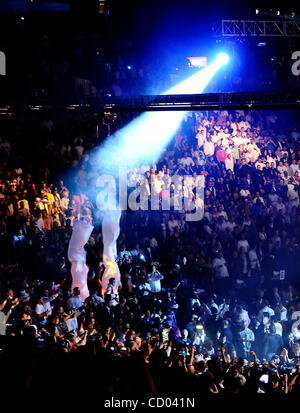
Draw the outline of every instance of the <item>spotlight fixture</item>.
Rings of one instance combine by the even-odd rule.
[[[255,14],[259,14],[259,10],[257,8],[255,11]]]
[[[229,61],[229,56],[225,53],[222,52],[218,54],[216,61],[218,63],[221,65],[226,65]]]

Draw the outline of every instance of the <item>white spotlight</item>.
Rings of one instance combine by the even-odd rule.
[[[216,62],[220,64],[221,65],[226,65],[229,61],[229,56],[225,53],[221,52],[223,53],[219,53],[217,57]]]

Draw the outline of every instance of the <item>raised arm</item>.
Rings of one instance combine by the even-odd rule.
[[[221,347],[222,361],[225,363],[227,363],[226,355],[226,351],[224,347]]]
[[[194,365],[193,363],[195,351],[195,347],[193,345],[190,353],[190,356],[188,360],[187,369],[188,367],[188,374],[189,372],[192,376],[195,372]]]
[[[4,324],[6,324],[11,314],[13,309],[19,304],[19,301],[17,300],[16,299],[15,304],[12,305],[8,311],[4,318]]]
[[[258,364],[258,360],[259,361],[256,354],[252,349],[250,352],[250,353],[253,357],[253,359],[254,363]]]
[[[300,369],[298,369],[294,376],[288,385],[287,390],[288,393],[292,387],[297,379],[300,375]]]

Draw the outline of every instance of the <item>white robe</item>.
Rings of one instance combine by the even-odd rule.
[[[116,294],[120,285],[120,272],[118,266],[116,262],[117,253],[116,242],[118,238],[120,231],[120,226],[119,224],[121,216],[121,209],[116,210],[106,210],[104,213],[104,217],[102,223],[103,245],[103,261],[106,267],[104,273],[102,277],[102,291],[103,295],[105,294],[110,278],[115,278],[116,280],[114,287]]]
[[[93,230],[92,220],[88,217],[84,216],[78,220],[74,221],[72,234],[71,238],[69,242],[68,253],[68,258],[72,265],[71,268],[72,279],[73,279],[72,287],[79,287],[80,291],[80,295],[83,301],[89,296],[89,291],[87,285],[87,278],[88,268],[86,264],[86,252],[84,247],[88,240]]]

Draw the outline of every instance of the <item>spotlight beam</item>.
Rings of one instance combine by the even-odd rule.
[[[105,172],[115,175],[120,167],[130,168],[135,168],[140,166],[144,163],[152,163],[156,162],[170,140],[176,132],[183,118],[188,112],[188,110],[176,111],[150,112],[142,114],[112,136],[107,139],[99,149],[99,162],[103,165]],[[223,54],[219,54],[217,58],[211,64],[180,83],[165,91],[162,95],[183,94],[199,94],[203,92],[205,88],[216,73],[223,65],[227,64],[229,59],[227,55]]]
[[[144,163],[155,163],[165,147],[176,132],[181,122],[187,111],[179,111],[173,112],[168,111],[166,112],[147,112],[138,117],[111,137],[100,147],[98,159],[102,164],[106,173],[116,176],[120,168],[132,169],[140,166]],[[102,279],[103,287],[103,293],[105,293],[109,278],[114,278],[116,281],[116,290],[121,281],[120,274],[116,261],[116,241],[119,235],[120,227],[121,207],[119,204],[115,210],[111,209],[105,209],[102,223],[103,243],[103,255],[106,268]],[[168,90],[163,94],[178,94],[201,93],[219,68],[224,64],[224,59],[217,59],[212,64],[197,73],[174,87]],[[113,188],[109,191],[113,192]]]

